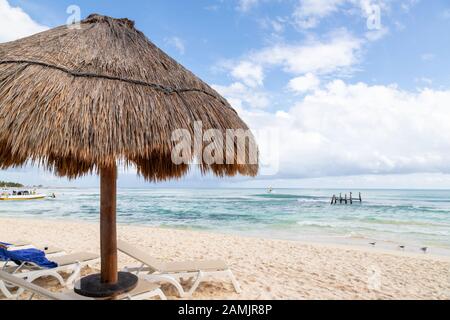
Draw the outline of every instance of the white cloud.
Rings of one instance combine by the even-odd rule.
[[[19,7],[12,7],[7,0],[0,0],[0,43],[10,41],[16,40],[36,33],[44,31],[48,29],[46,26],[41,25],[36,22],[32,20],[32,18]]]
[[[288,88],[292,91],[296,93],[305,93],[309,91],[314,90],[318,88],[320,84],[320,79],[312,73],[308,73],[304,76],[302,76],[291,79],[288,85]]]
[[[275,18],[270,18],[266,17],[262,19],[259,19],[259,23],[261,27],[262,28],[266,30],[271,30],[273,34],[274,35],[278,35],[284,32],[288,19],[278,16]]]
[[[435,59],[436,55],[432,53],[424,53],[421,55],[421,59],[426,62],[431,61]]]
[[[276,33],[280,33],[284,31],[285,27],[285,22],[283,18],[279,17],[275,19],[269,21],[269,23],[273,29]]]
[[[408,174],[400,175],[396,174],[386,175],[361,175],[355,176],[327,177],[304,179],[253,179],[240,182],[224,183],[224,186],[231,187],[235,187],[256,188],[271,186],[276,189],[281,188],[299,188],[299,187],[312,189],[321,188],[339,189],[346,190],[357,190],[373,188],[380,189],[443,189],[448,190],[450,186],[450,174],[428,173],[416,173],[414,174]]]
[[[331,15],[344,10],[344,12],[349,13],[354,12],[356,7],[361,12],[362,17],[367,17],[373,13],[374,6],[387,11],[389,7],[389,1],[385,0],[298,0],[298,3],[294,11],[293,17],[297,26],[301,29],[309,29],[317,27],[321,21],[323,19]]]
[[[283,71],[297,76],[290,81],[287,88],[297,93],[305,93],[310,90],[316,89],[320,84],[319,76],[337,74],[341,72],[348,73],[358,62],[363,43],[364,42],[348,34],[344,29],[329,35],[326,41],[311,40],[299,45],[279,44],[261,49],[249,54],[240,60],[223,62],[219,65],[220,69],[228,71],[235,82],[228,86],[216,85],[216,89],[230,100],[235,107],[258,108],[267,108],[270,104],[269,94],[263,91],[265,71],[270,68],[281,68]]]
[[[372,42],[377,41],[389,34],[389,29],[386,27],[381,27],[381,28],[377,30],[373,30],[366,32],[366,36],[367,40],[372,41]]]
[[[313,28],[317,26],[321,18],[323,18],[337,11],[340,6],[348,0],[300,0],[298,5],[294,12],[294,17],[298,26],[305,29]]]
[[[405,0],[407,1],[403,1],[400,6],[404,12],[408,12],[416,5],[421,1],[419,0]]]
[[[356,175],[365,174],[389,174],[423,172],[435,172],[450,173],[450,114],[448,106],[450,99],[450,91],[438,91],[427,89],[417,92],[402,91],[395,86],[370,86],[364,83],[348,84],[340,80],[335,80],[326,85],[323,89],[317,90],[307,95],[295,104],[289,111],[276,114],[262,111],[239,109],[241,115],[254,131],[269,127],[279,132],[280,171],[278,177],[308,177]],[[262,149],[267,147],[266,141],[260,141]]]
[[[270,103],[270,100],[268,94],[262,91],[258,91],[243,84],[244,83],[236,82],[229,86],[213,85],[212,87],[222,95],[226,97],[232,106],[236,108],[251,108],[262,109],[268,107]]]
[[[397,31],[404,31],[406,28],[406,26],[402,23],[398,21],[395,21],[394,24]]]
[[[179,54],[184,55],[186,50],[185,45],[185,41],[178,37],[173,36],[175,37],[165,38],[165,43],[170,46],[174,47],[178,52]]]
[[[248,11],[257,5],[258,5],[259,1],[260,0],[239,0],[237,8],[239,11],[246,12]]]
[[[444,10],[443,14],[442,12],[442,17],[445,19],[450,19],[450,9],[446,9],[448,10]]]
[[[418,77],[414,79],[416,83],[421,84],[425,84],[427,86],[431,86],[433,84],[433,80],[429,78],[425,77]]]
[[[351,66],[357,63],[359,53],[362,47],[362,41],[352,36],[345,31],[340,31],[330,35],[331,40],[325,41],[310,41],[304,44],[296,45],[280,44],[265,48],[251,55],[249,60],[264,65],[281,66],[287,72],[297,74],[313,73],[326,74],[332,73]]]
[[[231,71],[231,75],[236,79],[243,81],[247,86],[254,87],[263,85],[264,75],[262,66],[253,63],[248,61],[242,61],[237,65],[233,67]]]

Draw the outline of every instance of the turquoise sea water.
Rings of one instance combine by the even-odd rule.
[[[363,190],[363,204],[329,206],[331,196],[347,190],[307,190],[279,189],[270,194],[264,189],[148,189],[144,190],[128,189],[120,189],[118,195],[118,219],[119,223],[214,231],[250,236],[307,241],[334,242],[364,245],[368,246],[368,242],[377,241],[377,245],[397,250],[399,245],[406,245],[408,251],[416,251],[425,246],[430,247],[430,251],[441,254],[450,254],[450,191],[374,190]],[[40,201],[24,202],[0,202],[0,216],[7,217],[40,218],[99,221],[99,193],[97,189],[61,189],[59,190],[42,190],[45,194],[56,193],[57,198]]]

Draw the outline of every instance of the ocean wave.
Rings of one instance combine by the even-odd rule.
[[[335,228],[336,226],[328,222],[312,221],[298,221],[296,224],[300,226],[313,227],[331,228]]]
[[[351,231],[340,235],[335,235],[336,238],[347,239],[372,239],[372,238],[367,236],[362,233],[355,231]]]
[[[376,210],[379,212],[388,212],[396,211],[409,212],[413,213],[420,212],[434,213],[443,214],[449,214],[450,216],[450,211],[446,209],[442,208],[435,207],[431,207],[419,205],[415,205],[393,204],[387,204],[371,202],[367,201],[363,203],[362,209],[369,211],[372,210]]]
[[[267,193],[265,194],[256,194],[252,196],[255,197],[271,199],[294,199],[292,200],[301,199],[306,199],[304,200],[311,199],[316,199],[314,200],[320,199],[319,197],[309,196],[298,195],[288,194],[281,194],[271,193]]]
[[[434,227],[449,227],[450,229],[450,224],[442,224],[429,221],[425,221],[403,220],[396,220],[382,219],[375,217],[367,217],[369,218],[359,219],[358,222],[375,224],[388,225],[410,226]]]
[[[296,200],[300,203],[329,203],[325,201],[320,199],[313,199],[307,198],[305,199],[298,199]]]
[[[302,190],[276,189],[272,194],[263,189],[212,189],[203,190],[119,190],[118,213],[119,222],[147,225],[183,226],[193,228],[205,228],[209,230],[225,230],[255,234],[263,233],[270,235],[297,238],[309,233],[315,236],[348,236],[352,238],[384,239],[407,243],[409,239],[419,242],[433,242],[443,245],[450,245],[450,201],[444,200],[447,194],[429,192],[428,198],[414,192],[390,191],[364,191],[362,204],[330,206],[331,194],[339,194],[340,190]],[[48,218],[62,218],[98,221],[99,198],[97,189],[76,191],[56,190],[57,196],[56,200],[30,203],[0,203],[0,216]]]

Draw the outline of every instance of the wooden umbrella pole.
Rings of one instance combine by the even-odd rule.
[[[100,184],[101,198],[100,221],[101,253],[101,282],[107,284],[116,284],[118,280],[117,251],[117,241],[116,214],[117,168],[115,164],[113,167],[105,168],[101,168],[100,173]]]
[[[116,211],[117,197],[117,165],[109,167],[104,167],[100,169],[100,189],[101,197],[100,220],[101,258],[101,273],[91,275],[81,279],[79,283],[75,288],[75,292],[84,296],[96,298],[113,298],[132,290],[137,286],[138,282],[137,276],[127,272],[118,272],[117,245]]]

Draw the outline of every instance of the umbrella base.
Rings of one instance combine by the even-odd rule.
[[[104,299],[117,297],[118,296],[129,292],[136,288],[138,283],[138,277],[133,274],[125,272],[118,272],[118,281],[116,284],[112,284],[102,283],[100,274],[91,275],[81,279],[75,286],[75,292],[80,295],[87,297],[94,298],[104,298]]]

